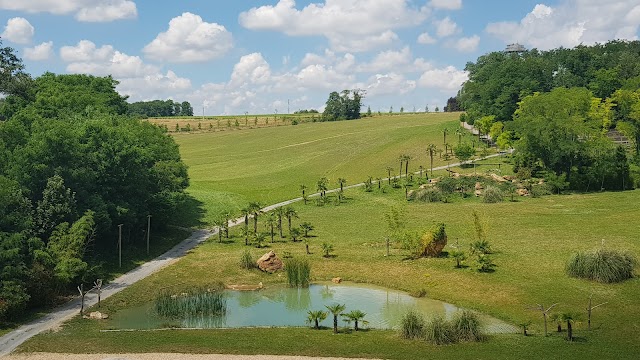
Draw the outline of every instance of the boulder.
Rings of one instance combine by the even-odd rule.
[[[95,312],[91,312],[87,318],[92,319],[100,320],[109,318],[108,317],[108,315],[97,311]]]
[[[528,190],[523,188],[521,189],[517,189],[517,191],[516,191],[519,196],[528,196],[530,195]]]
[[[496,174],[490,174],[491,178],[496,181],[499,182],[503,183],[509,181],[503,177]]]
[[[478,197],[482,196],[482,191],[480,190],[475,190],[475,196]]]
[[[342,278],[338,277],[334,278],[332,280],[333,283],[340,284],[342,282]]]
[[[259,269],[265,272],[274,273],[279,270],[283,269],[283,263],[281,259],[276,255],[274,251],[270,251],[262,256],[262,257],[258,259],[256,263]]]
[[[475,190],[480,190],[484,189],[483,185],[479,182],[476,182],[475,186]]]

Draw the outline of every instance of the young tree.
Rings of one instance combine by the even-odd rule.
[[[304,223],[300,224],[300,228],[302,229],[305,239],[309,237],[309,232],[313,230],[314,228],[314,226],[309,222],[302,222]]]
[[[472,158],[475,154],[475,147],[474,149],[471,145],[464,143],[466,144],[460,144],[454,148],[454,153],[457,159],[458,158],[463,163],[467,161]]]
[[[219,243],[222,243],[222,235],[224,231],[223,228],[224,224],[224,220],[221,218],[216,218],[212,221],[212,225],[217,228],[217,232],[219,240]]]
[[[251,202],[248,204],[248,208],[253,216],[254,224],[254,233],[257,233],[258,221],[258,216],[263,213],[262,212],[262,204],[259,202]]]
[[[330,254],[334,249],[333,245],[325,242],[325,243],[322,244],[322,248],[324,253],[324,257],[328,257],[327,258],[331,256]]]
[[[272,212],[269,212],[267,216],[266,223],[267,226],[270,232],[271,242],[272,243],[274,242],[275,228],[277,224],[277,217],[276,213]]]
[[[283,231],[282,220],[285,216],[286,208],[282,207],[279,207],[275,209],[275,213],[277,218],[277,226],[281,238],[284,238]]]
[[[430,159],[430,164],[431,176],[433,176],[433,159],[435,154],[437,150],[437,146],[434,144],[429,144],[427,147],[427,151],[429,155]]]
[[[289,206],[287,206],[284,211],[284,214],[287,219],[288,223],[288,229],[290,233],[292,230],[292,219],[294,218],[298,218],[298,216],[297,212],[293,207]]]
[[[578,315],[574,313],[569,312],[565,313],[562,313],[561,316],[562,321],[565,321],[567,325],[567,340],[569,341],[573,341],[573,324],[579,319],[579,315]]]
[[[307,204],[307,198],[306,194],[307,186],[303,184],[299,186],[302,193],[302,197],[305,205]]]
[[[346,318],[349,322],[353,321],[354,323],[354,329],[355,331],[359,331],[359,324],[360,320],[363,324],[367,325],[369,321],[363,320],[366,315],[366,313],[365,313],[360,310],[352,310],[351,312],[342,314],[341,315]]]
[[[388,167],[387,165],[386,170],[388,174],[388,184],[391,185],[391,172],[393,171],[393,167],[389,166]]]
[[[297,242],[299,237],[303,234],[302,230],[298,228],[292,228],[290,231],[290,235],[292,239],[293,242]]]
[[[319,322],[323,321],[327,318],[328,314],[327,312],[320,310],[315,311],[309,310],[308,313],[307,323],[314,323],[314,329],[319,329]]]
[[[338,332],[338,318],[346,308],[347,307],[343,304],[336,304],[332,305],[325,305],[326,308],[332,313],[333,317],[333,332],[337,334]]]
[[[337,182],[340,188],[340,192],[343,192],[343,188],[344,186],[347,182],[347,180],[343,178],[338,178]]]

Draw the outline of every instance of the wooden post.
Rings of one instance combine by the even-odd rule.
[[[150,215],[148,215],[148,223],[146,244],[147,250],[147,254],[148,256],[150,252],[149,248],[150,238],[150,221],[152,216]]]
[[[80,313],[81,317],[83,315],[84,303],[85,293],[83,290],[83,284],[77,287],[77,288],[80,294],[81,298],[81,306]]]
[[[589,303],[587,308],[588,318],[588,330],[591,330],[591,318],[592,310],[600,306],[607,304],[607,302],[602,303],[595,306],[592,306],[592,299],[593,295],[590,295],[589,299]]]
[[[559,303],[555,303],[548,308],[546,310],[542,304],[538,304],[536,308],[532,308],[539,311],[542,313],[544,320],[544,328],[545,338],[547,335],[547,322],[549,311],[557,305]]]
[[[102,279],[97,279],[94,283],[94,289],[98,290],[97,291],[98,297],[98,307],[102,306],[101,305],[101,293],[102,283]]]

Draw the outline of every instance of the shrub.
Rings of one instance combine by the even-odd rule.
[[[419,339],[424,337],[425,331],[425,322],[423,317],[415,311],[411,310],[402,317],[400,325],[400,336],[405,339]]]
[[[472,255],[483,254],[491,254],[492,252],[491,246],[489,242],[486,240],[480,240],[473,242],[470,246],[470,251]]]
[[[504,199],[504,194],[499,188],[491,186],[487,186],[484,193],[483,202],[486,203],[495,203],[502,202]]]
[[[457,313],[452,322],[452,330],[455,335],[457,341],[472,342],[481,341],[483,337],[481,330],[480,320],[476,314],[468,310],[464,310]]]
[[[436,316],[430,321],[426,324],[425,331],[425,340],[431,343],[438,345],[454,343],[457,340],[451,324],[445,320],[442,316]]]
[[[287,278],[289,286],[297,288],[302,287],[308,287],[310,280],[310,275],[311,267],[309,263],[306,259],[292,258],[286,262],[285,271],[286,269]]]
[[[413,200],[431,203],[438,202],[442,201],[442,192],[437,188],[431,187],[426,188],[418,190],[412,193],[411,200]]]
[[[256,264],[249,250],[245,250],[242,254],[240,260],[240,264],[241,268],[246,269],[251,269],[255,268]]]
[[[613,283],[620,282],[633,277],[633,272],[634,268],[637,263],[637,259],[631,253],[607,249],[599,249],[591,252],[579,252],[572,256],[567,264],[566,269],[567,274],[572,277],[582,278],[592,280],[603,283]]]
[[[546,184],[538,184],[540,185],[535,185],[531,187],[530,192],[531,196],[535,198],[535,197],[539,197],[548,195],[552,195],[552,191],[550,187]]]
[[[493,268],[496,266],[493,262],[493,261],[489,255],[480,253],[477,258],[478,270],[480,272],[494,272]]]

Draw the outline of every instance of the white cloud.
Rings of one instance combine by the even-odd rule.
[[[455,41],[454,48],[461,52],[473,52],[477,50],[480,41],[480,37],[477,35],[473,35],[475,36],[467,37],[463,37]]]
[[[462,0],[431,0],[429,3],[430,6],[435,8],[449,10],[458,10],[462,8]]]
[[[296,8],[295,0],[281,0],[274,6],[269,5],[253,8],[239,15],[239,23],[246,28],[254,30],[268,30],[279,31],[291,36],[325,36],[329,41],[332,50],[358,52],[370,50],[378,47],[387,45],[398,39],[397,34],[391,30],[398,28],[408,27],[420,24],[429,16],[429,10],[426,6],[419,9],[410,6],[408,0],[380,0],[376,1],[360,0],[327,0],[323,3],[312,3],[300,10]]]
[[[247,84],[263,84],[268,82],[271,78],[271,71],[270,66],[262,56],[260,53],[254,53],[240,57],[240,61],[235,65],[231,75],[230,86],[237,87]]]
[[[424,88],[434,88],[444,92],[458,91],[463,83],[468,80],[468,73],[465,71],[459,70],[452,66],[449,66],[444,68],[428,70],[424,72],[418,81],[419,85]]]
[[[0,9],[8,10],[21,11],[32,13],[46,12],[58,15],[64,15],[74,13],[77,20],[85,22],[107,22],[115,20],[137,18],[137,8],[135,2],[130,0],[31,0],[27,1],[5,0],[0,0]]]
[[[48,60],[52,56],[53,52],[53,41],[45,42],[32,48],[24,48],[24,55],[25,59],[32,61],[41,61]]]
[[[594,0],[561,0],[557,6],[550,6],[539,4],[519,22],[504,22],[492,23],[487,26],[486,31],[507,43],[516,42],[544,50],[562,46],[571,47],[581,44],[593,44],[597,42],[605,42],[612,39],[619,39],[634,40],[638,38],[638,27],[640,23],[640,0],[611,0],[606,2]]]
[[[413,56],[409,48],[410,47],[405,47],[399,51],[384,51],[375,56],[373,60],[369,63],[358,66],[358,71],[363,72],[375,73],[393,71],[405,71],[413,60]]]
[[[437,40],[430,35],[429,33],[425,32],[418,36],[417,42],[420,44],[427,45],[429,45],[437,43]]]
[[[367,92],[367,95],[372,97],[385,95],[398,94],[405,94],[413,91],[416,87],[416,81],[406,79],[403,75],[394,73],[389,73],[387,74],[377,74],[373,76],[368,80],[366,88]]]
[[[445,19],[433,22],[436,26],[436,32],[437,36],[441,38],[450,36],[460,32],[457,24],[448,17],[444,18]]]
[[[29,21],[21,17],[15,17],[8,20],[3,33],[0,36],[12,42],[19,44],[26,44],[30,43],[34,35],[35,31],[34,27],[29,23]]]
[[[151,59],[163,61],[184,63],[193,62],[201,62],[210,60],[221,57],[229,51],[233,46],[232,34],[227,31],[225,27],[216,23],[210,23],[204,22],[200,16],[187,12],[179,16],[172,19],[169,23],[169,27],[167,31],[159,34],[153,41],[144,47],[143,52]]]

